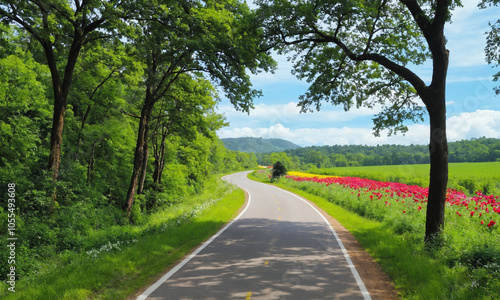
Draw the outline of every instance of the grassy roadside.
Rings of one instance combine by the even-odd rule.
[[[487,283],[474,280],[471,275],[470,270],[459,264],[454,263],[446,257],[446,249],[429,250],[425,248],[423,241],[423,235],[413,232],[408,232],[396,234],[394,228],[383,222],[361,216],[329,201],[326,197],[348,198],[352,197],[351,192],[341,188],[333,190],[332,186],[327,188],[323,185],[317,184],[308,186],[309,193],[302,190],[300,185],[285,180],[281,180],[275,185],[298,194],[312,201],[337,220],[356,237],[362,247],[368,251],[375,260],[379,262],[385,272],[390,276],[403,299],[495,299],[499,294],[497,281],[486,280],[494,285],[486,287]],[[247,176],[251,179],[266,183],[270,183],[267,174],[257,174],[255,172]],[[479,278],[491,278],[494,274],[471,274]],[[328,189],[330,195],[326,196],[322,193]],[[459,251],[466,251],[466,248]]]
[[[8,292],[6,282],[0,283],[0,299],[124,299],[150,284],[170,266],[188,253],[194,248],[216,232],[236,215],[237,210],[244,204],[245,195],[243,191],[214,178],[210,181],[202,194],[188,199],[180,206],[170,208],[149,218],[148,222],[139,228],[129,228],[128,230],[143,230],[142,234],[135,234],[136,238],[125,242],[109,243],[92,251],[62,254],[48,261],[46,268],[42,268],[37,275],[24,278],[16,282],[16,293]]]

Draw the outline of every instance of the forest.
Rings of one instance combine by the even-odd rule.
[[[314,146],[295,149],[291,149],[280,152],[273,153],[257,154],[259,165],[271,165],[277,161],[281,161],[290,169],[295,169],[308,170],[312,168],[322,168],[356,166],[400,165],[415,164],[429,164],[430,159],[428,146],[420,145],[379,145],[375,146],[355,145],[334,145],[330,146]],[[482,137],[468,140],[463,140],[449,143],[449,163],[472,162],[491,162],[500,161],[500,139]]]
[[[227,151],[216,135],[216,130],[227,125],[224,116],[214,111],[223,94],[239,109],[248,112],[252,99],[260,93],[252,89],[247,73],[271,69],[274,63],[266,53],[258,54],[255,29],[247,28],[246,23],[251,16],[246,4],[229,2],[218,3],[185,2],[161,6],[147,1],[125,2],[76,1],[71,5],[66,2],[24,1],[0,4],[0,179],[1,185],[0,224],[13,223],[17,234],[17,276],[35,272],[34,262],[65,251],[80,251],[99,246],[88,240],[90,234],[118,226],[143,223],[151,213],[166,209],[172,204],[202,192],[205,184],[213,175],[257,166],[255,154]],[[1,279],[5,279],[8,265],[4,261],[7,249],[2,249]],[[0,236],[7,237],[7,226],[1,226]],[[15,195],[7,206],[8,191]]]

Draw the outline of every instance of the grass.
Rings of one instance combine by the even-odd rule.
[[[499,266],[500,250],[498,228],[490,229],[480,225],[478,221],[466,216],[466,208],[448,209],[445,217],[447,221],[441,247],[428,249],[423,242],[425,214],[408,203],[404,204],[385,205],[383,201],[372,201],[362,190],[360,198],[353,190],[333,184],[329,186],[312,182],[297,182],[290,179],[280,179],[278,186],[301,195],[314,202],[338,221],[357,238],[361,246],[366,249],[392,279],[403,299],[500,299],[500,270]],[[263,182],[270,182],[266,174],[256,175],[252,173],[249,178]],[[464,218],[456,216],[456,209],[463,209]],[[402,214],[403,207],[408,211]]]
[[[429,183],[429,174],[430,166],[427,164],[416,164],[412,165],[396,165],[374,166],[343,167],[319,169],[312,169],[307,172],[311,173],[325,175],[350,176],[354,177],[367,178],[380,181],[400,182],[412,185],[427,187]],[[485,194],[489,194],[500,195],[500,162],[488,162],[484,163],[449,163],[449,180],[448,187],[454,189],[461,190],[472,195],[475,191],[480,190]]]
[[[245,196],[243,192],[217,179],[212,179],[208,184],[203,194],[187,199],[176,206],[155,214],[142,226],[133,229],[142,230],[143,234],[135,242],[107,244],[93,252],[70,253],[59,255],[46,262],[46,267],[41,269],[38,275],[26,277],[16,282],[16,293],[8,292],[4,281],[0,286],[0,299],[124,299],[146,286],[153,283],[156,277],[164,273],[166,269],[188,253],[195,247],[214,234],[232,218],[243,204]]]

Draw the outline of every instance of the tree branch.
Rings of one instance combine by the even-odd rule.
[[[122,109],[120,110],[121,112],[122,113],[126,115],[134,118],[141,119],[141,117],[133,114],[128,113]]]
[[[376,62],[380,64],[396,74],[400,76],[409,82],[417,91],[418,95],[424,95],[426,88],[426,84],[413,72],[409,69],[403,66],[396,63],[384,56],[379,54],[373,53],[364,53],[360,55],[355,54],[349,49],[347,45],[343,43],[340,39],[336,37],[332,37],[322,32],[314,26],[313,28],[315,33],[319,35],[322,39],[311,39],[297,40],[293,43],[299,43],[304,41],[308,41],[315,40],[323,42],[331,42],[335,44],[342,49],[345,54],[352,60],[357,61],[371,61]]]
[[[423,31],[424,35],[427,39],[428,34],[431,29],[431,23],[427,16],[418,3],[417,0],[400,0],[400,2],[404,4],[409,10],[420,29]]]
[[[376,30],[375,26],[376,28],[377,23],[380,19],[382,8],[386,5],[388,0],[384,0],[379,7],[377,11],[377,15],[373,23],[369,37],[367,41],[365,49],[363,53],[363,54],[367,54],[370,48],[373,37],[373,36],[377,30]]]

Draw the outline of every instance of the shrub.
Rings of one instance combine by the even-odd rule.
[[[278,179],[282,176],[286,175],[287,173],[287,169],[285,165],[279,161],[273,165],[271,181],[273,182],[277,179]]]

